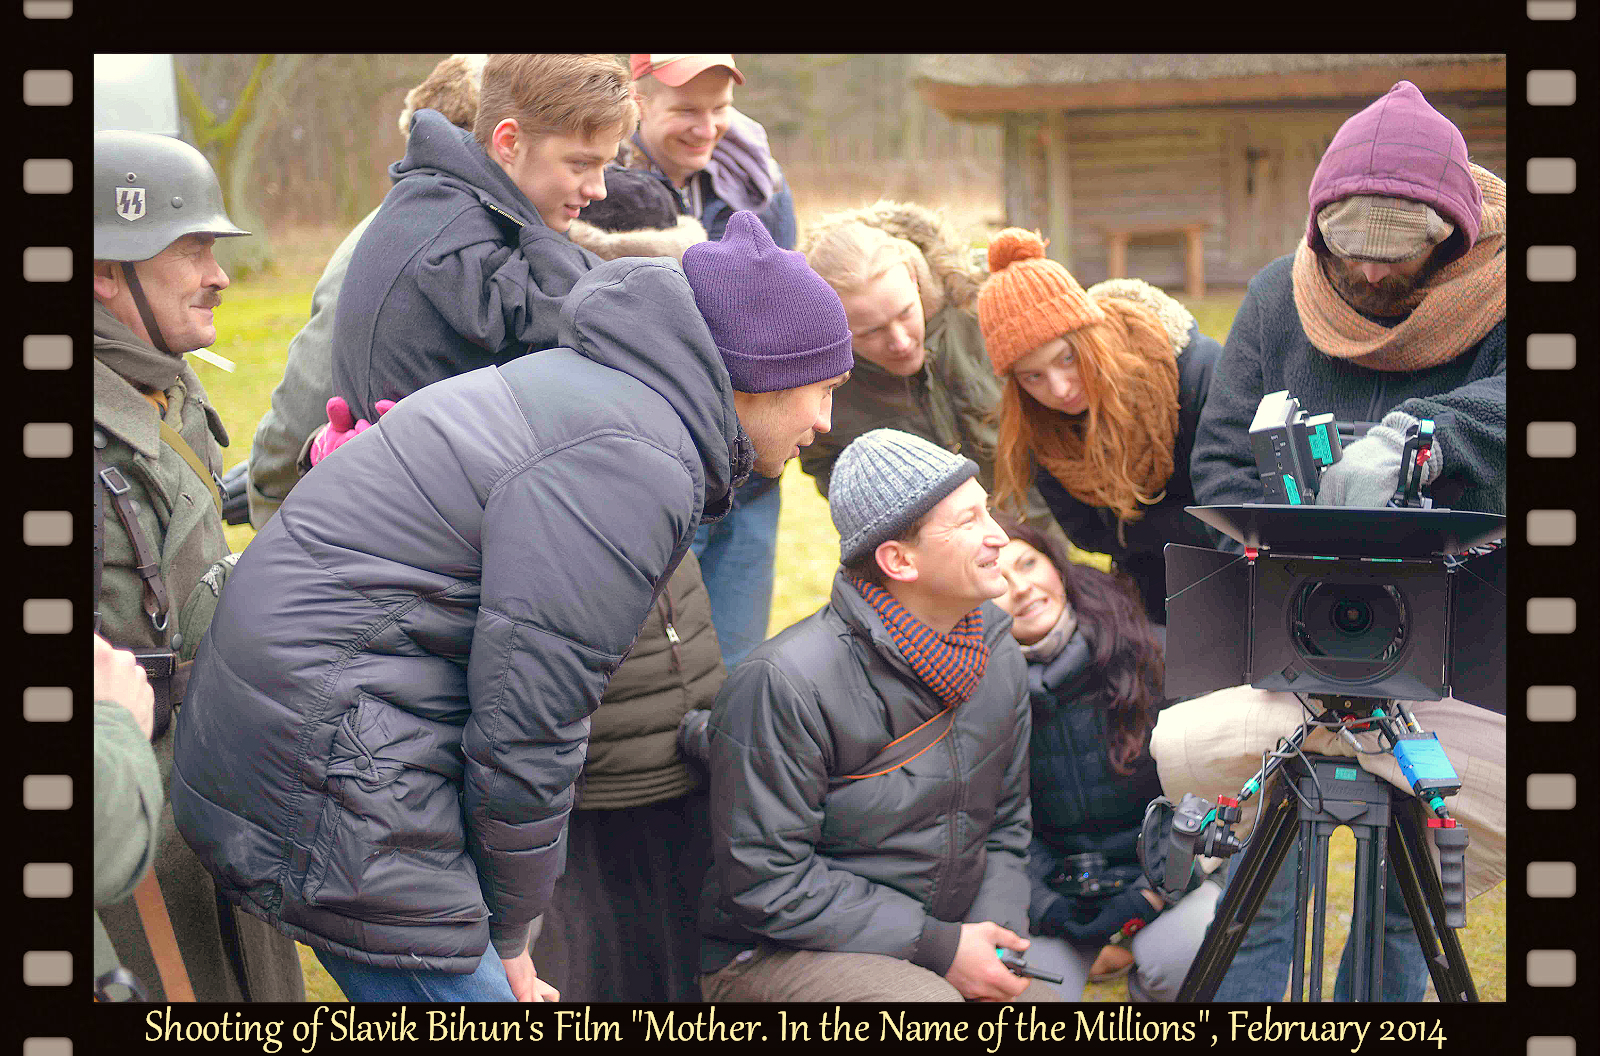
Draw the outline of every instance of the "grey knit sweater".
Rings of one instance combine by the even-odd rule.
[[[1300,323],[1292,292],[1291,255],[1269,263],[1251,282],[1215,370],[1193,449],[1191,469],[1196,499],[1203,505],[1261,501],[1262,491],[1247,432],[1262,395],[1286,388],[1308,414],[1333,413],[1339,422],[1379,422],[1391,409],[1434,420],[1444,468],[1431,490],[1438,506],[1502,514],[1506,511],[1506,327],[1503,319],[1476,344],[1446,363],[1410,373],[1370,370],[1322,353],[1311,344]]]

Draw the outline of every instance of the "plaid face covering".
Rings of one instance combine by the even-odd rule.
[[[962,618],[948,634],[939,635],[903,607],[887,590],[851,575],[850,581],[879,615],[892,640],[916,675],[936,697],[948,706],[955,706],[968,699],[982,680],[989,654],[984,641],[981,609],[975,609]]]

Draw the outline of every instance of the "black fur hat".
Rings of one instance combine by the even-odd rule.
[[[608,165],[604,173],[606,197],[591,203],[580,212],[579,219],[601,230],[609,232],[672,228],[677,222],[680,211],[678,197],[658,178],[646,172]]]

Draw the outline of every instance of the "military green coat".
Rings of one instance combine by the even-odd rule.
[[[153,863],[163,796],[158,765],[142,730],[129,710],[114,701],[96,700],[94,706],[93,775],[93,819],[94,827],[93,898],[96,908],[127,900]],[[117,955],[97,912],[94,921],[94,975],[96,980],[118,967]]]
[[[141,527],[158,556],[171,610],[165,631],[157,631],[144,609],[144,593],[130,538],[107,496],[103,496],[105,557],[98,600],[101,634],[115,645],[138,652],[172,650],[190,658],[204,627],[184,627],[179,612],[201,583],[211,565],[229,552],[209,486],[159,434],[162,420],[175,429],[213,473],[220,473],[227,432],[191,367],[181,357],[160,353],[96,302],[93,377],[95,423],[93,442],[99,457],[128,481]],[[213,881],[176,831],[169,805],[162,804],[155,869],[197,1000],[236,1001],[243,1000],[223,942]],[[255,918],[232,910],[253,1001],[301,1001],[305,992],[295,943]],[[105,907],[100,914],[121,963],[137,977],[153,1001],[166,1000],[133,899],[126,898]],[[172,758],[171,727],[154,745],[163,792],[169,787]],[[167,400],[164,415],[143,391],[162,392]]]

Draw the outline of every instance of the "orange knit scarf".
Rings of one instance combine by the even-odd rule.
[[[1506,183],[1485,169],[1473,164],[1470,169],[1484,196],[1483,217],[1478,240],[1467,253],[1439,270],[1420,290],[1423,295],[1415,309],[1392,328],[1370,320],[1346,303],[1329,282],[1315,254],[1303,240],[1297,249],[1292,268],[1293,294],[1301,324],[1311,343],[1322,352],[1371,370],[1410,371],[1432,367],[1448,361],[1479,342],[1506,315]]]
[[[1121,350],[1102,345],[1103,357],[1080,349],[1080,361],[1094,360],[1094,368],[1082,371],[1090,408],[1080,416],[1071,417],[1052,411],[1020,393],[1014,381],[1007,386],[1006,399],[1018,405],[1005,411],[1021,414],[1023,441],[1038,465],[1055,477],[1072,496],[1089,506],[1109,509],[1117,515],[1120,539],[1122,525],[1142,518],[1141,505],[1152,505],[1164,498],[1164,489],[1173,473],[1179,402],[1177,360],[1170,340],[1156,321],[1137,304],[1108,297],[1101,304],[1130,322],[1128,343]]]

